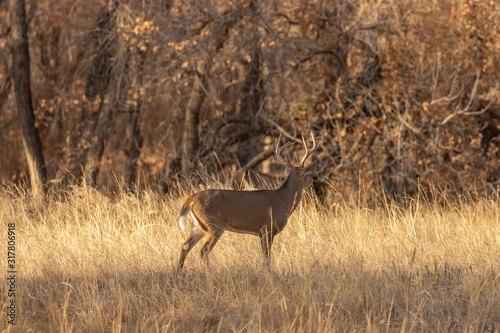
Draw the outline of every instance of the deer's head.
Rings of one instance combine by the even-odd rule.
[[[279,147],[280,142],[282,133],[281,132],[278,141],[274,154],[276,159],[282,164],[291,169],[288,178],[290,180],[298,183],[301,188],[306,188],[312,185],[312,177],[311,179],[312,170],[315,166],[314,162],[306,166],[305,167],[305,163],[309,156],[320,147],[324,143],[321,140],[317,145],[312,131],[311,136],[313,144],[312,148],[309,149],[306,144],[305,140],[302,136],[302,142],[304,146],[305,153],[300,162],[299,166],[295,166],[287,159],[283,158],[281,152],[288,147],[295,144],[292,142],[286,142],[283,146]]]

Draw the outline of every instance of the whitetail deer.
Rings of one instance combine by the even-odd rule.
[[[275,236],[285,228],[288,219],[300,202],[303,189],[310,186],[312,182],[308,171],[313,164],[304,167],[307,158],[322,145],[323,141],[317,144],[311,131],[313,146],[310,150],[302,137],[305,153],[298,167],[294,167],[290,162],[282,157],[281,152],[294,143],[289,142],[280,147],[281,133],[274,152],[277,160],[291,170],[286,180],[279,189],[271,190],[241,191],[229,190],[219,190],[215,189],[202,191],[188,197],[182,206],[179,224],[182,230],[186,230],[190,226],[189,236],[182,246],[178,267],[182,268],[189,251],[205,236],[205,240],[201,250],[201,257],[208,260],[208,255],[224,232],[226,230],[239,233],[252,234],[260,237],[262,249],[266,258],[270,257],[271,246]]]

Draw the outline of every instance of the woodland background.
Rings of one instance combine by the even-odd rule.
[[[184,179],[195,179],[202,174],[242,175],[248,170],[266,174],[273,171],[265,161],[272,160],[272,148],[281,130],[288,139],[299,142],[301,134],[307,138],[311,130],[326,142],[313,158],[317,165],[317,192],[330,185],[340,191],[356,191],[364,181],[371,190],[385,189],[393,198],[417,193],[419,187],[451,185],[460,192],[482,189],[496,192],[500,183],[500,3],[492,0],[406,0],[258,1],[99,0],[79,1],[57,0],[26,1],[32,106],[41,143],[46,174],[41,181],[51,186],[65,186],[77,183],[109,188],[151,185],[167,191]],[[0,184],[25,184],[29,178],[15,96],[13,54],[11,6],[21,0],[0,1]]]

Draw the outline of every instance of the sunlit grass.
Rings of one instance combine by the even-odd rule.
[[[451,203],[443,198],[439,204],[411,198],[405,205],[388,204],[382,197],[378,205],[335,200],[324,206],[308,194],[274,244],[271,270],[266,270],[257,237],[226,232],[212,252],[208,268],[199,257],[200,244],[189,254],[183,272],[175,271],[181,245],[186,236],[177,225],[179,208],[191,190],[172,196],[158,196],[147,190],[135,195],[122,193],[112,198],[90,189],[76,188],[60,199],[49,198],[40,210],[30,209],[27,196],[4,191],[0,193],[0,218],[2,222],[2,234],[6,235],[7,223],[16,222],[18,279],[17,284],[17,324],[14,328],[1,321],[0,328],[15,331],[114,332],[189,331],[377,331],[468,331],[475,332],[500,330],[500,207],[498,199],[482,198]],[[6,283],[2,278],[4,310],[7,302]]]

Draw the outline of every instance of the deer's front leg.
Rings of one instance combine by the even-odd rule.
[[[261,246],[265,257],[269,259],[271,255],[271,251],[272,243],[274,238],[278,232],[274,230],[270,230],[269,231],[267,227],[265,227],[260,231],[259,235],[261,243]]]

